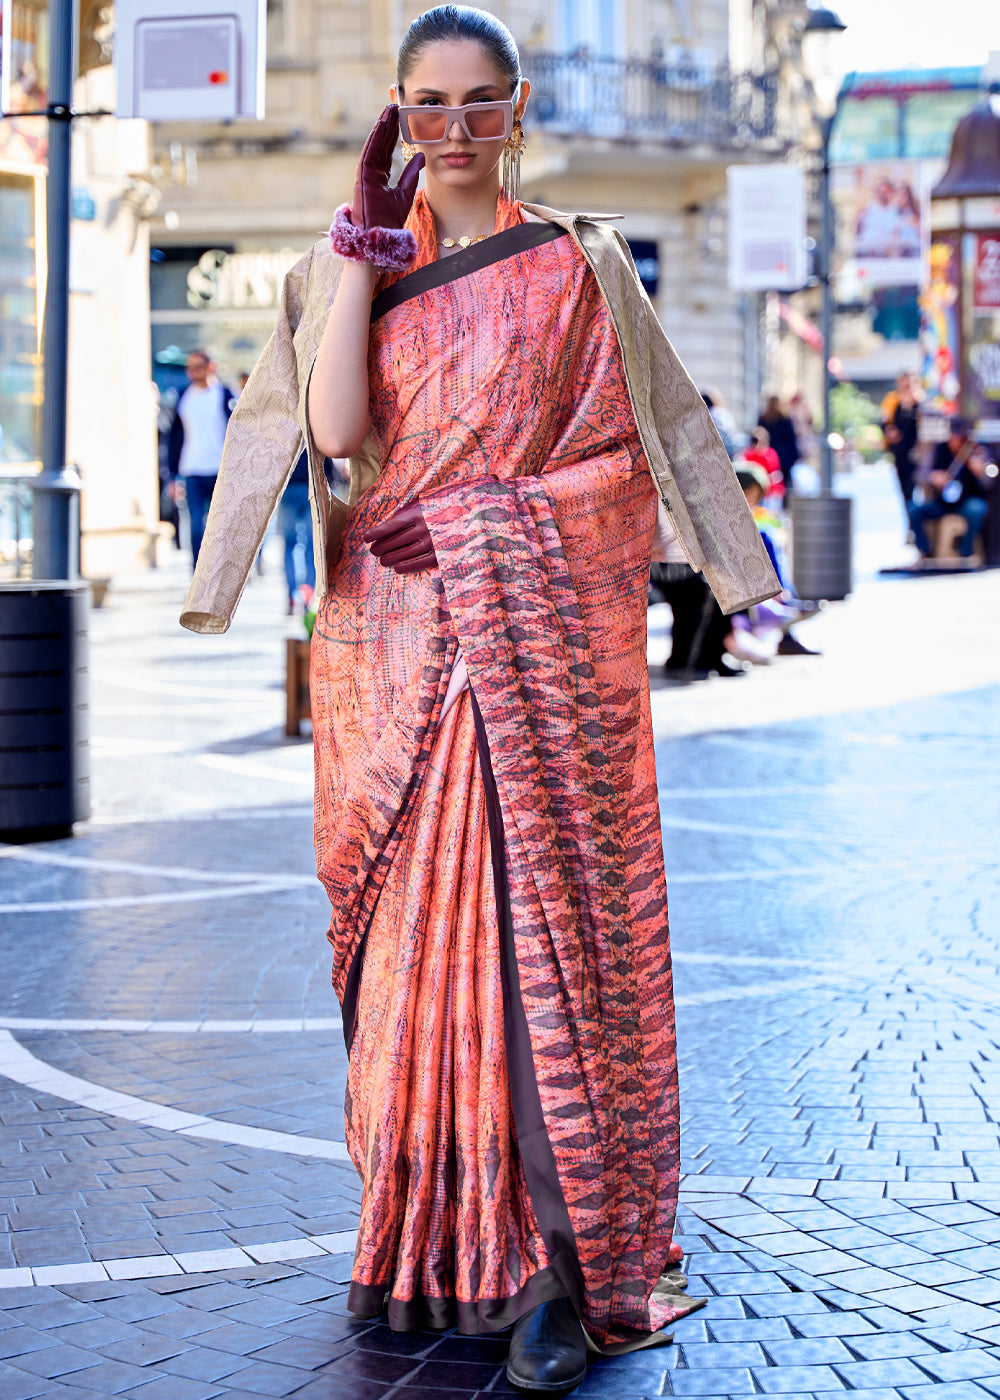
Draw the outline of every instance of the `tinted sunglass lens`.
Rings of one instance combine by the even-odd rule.
[[[501,138],[505,133],[505,114],[503,108],[495,107],[480,109],[474,107],[467,110],[465,116],[466,124],[471,136],[475,139],[483,140]]]
[[[439,110],[429,108],[418,112],[411,112],[408,116],[408,122],[411,138],[415,142],[436,142],[444,139],[446,132],[446,124],[447,120],[445,114]]]

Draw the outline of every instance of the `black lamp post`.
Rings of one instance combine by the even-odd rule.
[[[31,580],[14,580],[0,587],[0,633],[4,638],[4,664],[0,690],[0,841],[29,841],[63,837],[90,814],[88,696],[88,624],[89,586],[79,579],[79,478],[66,464],[72,96],[78,0],[49,0],[49,53],[47,220],[47,278],[43,330],[42,472],[33,479],[33,555]]]
[[[852,587],[852,537],[851,500],[833,495],[833,454],[830,438],[830,368],[833,317],[832,268],[835,237],[830,185],[830,143],[839,104],[839,83],[824,83],[831,76],[827,64],[818,65],[810,80],[816,103],[815,115],[821,140],[821,202],[822,216],[821,257],[823,368],[823,416],[821,446],[821,490],[818,496],[792,498],[793,579],[799,595],[808,599],[844,599]],[[805,45],[825,46],[831,36],[844,31],[847,27],[834,11],[820,6],[811,9],[801,34]]]

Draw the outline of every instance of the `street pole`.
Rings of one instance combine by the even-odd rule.
[[[822,242],[823,258],[821,332],[823,345],[822,390],[823,427],[821,447],[821,483],[824,494],[831,494],[833,486],[833,455],[831,443],[830,383],[831,377],[829,365],[832,353],[833,307],[832,278],[832,266],[834,247],[834,227],[831,191],[830,143],[836,113],[821,119],[819,124],[822,141],[821,196],[822,216]]]
[[[69,268],[71,201],[71,137],[77,18],[77,0],[49,0],[49,72],[47,214],[47,276],[44,315],[43,354],[43,409],[41,431],[42,472],[33,480],[33,542],[32,573],[33,579],[76,579],[79,566],[79,477],[66,463],[69,306]]]
[[[50,47],[49,62],[47,215],[47,273],[43,330],[42,471],[32,479],[32,578],[0,583],[0,633],[4,635],[5,703],[0,708],[0,768],[6,779],[0,786],[0,841],[58,840],[72,834],[73,824],[90,816],[88,641],[89,586],[79,579],[79,478],[66,464],[71,190],[71,127],[77,17],[76,0],[49,0]]]
[[[835,600],[846,598],[852,589],[852,502],[848,496],[838,497],[833,492],[834,473],[833,450],[831,444],[831,374],[829,366],[832,352],[833,314],[833,294],[832,273],[835,239],[831,186],[830,144],[837,109],[829,116],[817,119],[822,141],[822,162],[820,175],[822,224],[822,297],[821,320],[822,350],[822,431],[820,449],[820,492],[810,497],[794,492],[792,500],[792,531],[793,581],[801,598]]]

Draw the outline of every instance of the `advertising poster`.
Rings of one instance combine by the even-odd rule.
[[[928,260],[928,279],[920,298],[921,318],[921,338],[924,354],[922,372],[928,407],[937,413],[947,416],[957,413],[960,388],[959,381],[960,331],[959,308],[960,250],[957,235],[945,235],[934,238],[930,246]]]
[[[1000,312],[1000,231],[992,233],[981,233],[976,236],[975,259],[973,282],[973,308],[975,312]]]
[[[910,160],[839,167],[835,173],[835,196],[839,216],[838,245],[845,259],[844,274],[861,288],[921,285],[927,225],[925,184],[919,163]]]
[[[3,112],[10,115],[0,122],[0,160],[19,165],[44,163],[47,155],[47,120],[40,117],[19,117],[23,113],[34,113],[45,108],[48,101],[48,23],[47,0],[3,0],[0,9],[0,92]]]
[[[729,287],[741,291],[798,290],[807,279],[805,191],[803,170],[795,165],[768,165],[764,166],[734,166],[727,170],[729,212]]]
[[[966,351],[965,400],[982,440],[992,443],[1000,442],[1000,229],[967,236],[970,246],[967,255],[972,264],[972,312]]]

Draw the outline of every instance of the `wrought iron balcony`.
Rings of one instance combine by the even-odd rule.
[[[565,136],[581,135],[618,141],[648,141],[677,146],[706,145],[730,150],[750,145],[776,137],[777,76],[773,74],[732,74],[726,69],[710,69],[694,64],[672,64],[662,59],[620,59],[529,51],[522,55],[523,72],[533,86],[525,126]]]

